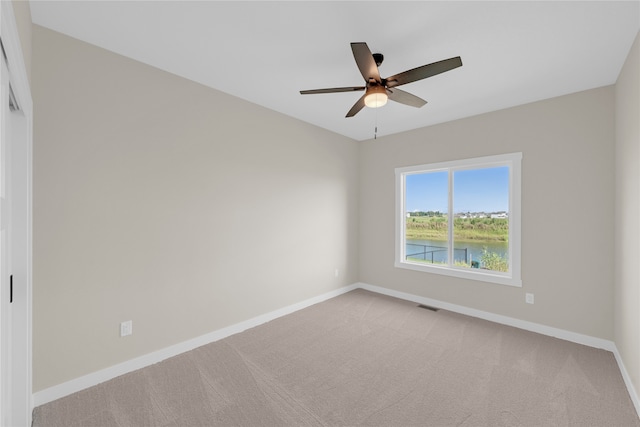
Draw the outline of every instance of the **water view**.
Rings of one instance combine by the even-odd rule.
[[[447,241],[415,239],[406,239],[406,252],[407,258],[426,261],[430,263],[447,263]],[[485,247],[488,252],[493,252],[504,258],[508,257],[508,242],[464,242],[454,244],[454,263],[463,263],[471,265],[472,261],[480,261]]]
[[[509,271],[509,181],[510,168],[507,164],[487,167],[473,168],[464,167],[452,169],[438,167],[420,172],[414,172],[405,174],[404,239],[407,259],[429,263],[457,265],[503,272]],[[453,260],[448,260],[449,235],[454,243]]]

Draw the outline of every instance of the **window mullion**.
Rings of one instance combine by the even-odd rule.
[[[450,267],[454,264],[453,235],[453,222],[454,217],[453,212],[453,173],[450,168],[448,171],[448,244],[448,266]]]

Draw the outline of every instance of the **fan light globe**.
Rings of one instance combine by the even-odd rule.
[[[367,89],[367,93],[365,97],[364,102],[367,107],[374,108],[378,108],[383,106],[387,103],[388,97],[385,88],[381,86],[372,86]]]

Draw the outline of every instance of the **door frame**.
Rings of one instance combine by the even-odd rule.
[[[8,135],[11,140],[11,156],[5,160],[10,163],[6,169],[11,172],[11,216],[13,230],[10,259],[17,262],[10,266],[14,279],[11,332],[9,337],[0,336],[0,354],[7,355],[12,363],[11,378],[0,378],[4,385],[2,389],[10,388],[11,398],[11,408],[0,408],[0,425],[31,425],[33,406],[32,379],[32,168],[33,108],[31,92],[12,2],[8,1],[0,1],[0,37],[7,60],[11,90],[20,111],[8,114],[12,129]]]

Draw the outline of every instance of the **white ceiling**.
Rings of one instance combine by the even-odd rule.
[[[640,0],[632,1],[506,2],[419,1],[287,2],[155,1],[30,1],[33,22],[274,110],[357,140],[372,139],[376,123],[379,136],[386,135],[614,83],[640,27]],[[428,104],[419,109],[391,102],[379,109],[365,108],[353,118],[345,118],[346,113],[363,93],[356,92],[300,96],[299,90],[364,85],[353,57],[349,42],[367,42],[371,50],[386,55],[379,71],[382,77],[454,56],[462,56],[463,67],[421,81],[404,85],[402,89],[427,100]]]

